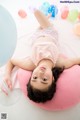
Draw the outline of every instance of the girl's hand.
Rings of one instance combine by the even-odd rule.
[[[5,75],[2,80],[2,82],[1,86],[0,86],[2,91],[7,95],[8,95],[9,89],[12,90],[12,84],[10,75]]]
[[[11,76],[9,75],[5,75],[3,79],[9,89],[12,90],[12,85]]]
[[[11,77],[12,71],[15,66],[12,62],[11,59],[7,62],[7,63],[5,67],[5,71],[3,73],[0,87],[2,91],[6,93],[7,91],[8,95],[11,89],[12,91],[12,84]]]

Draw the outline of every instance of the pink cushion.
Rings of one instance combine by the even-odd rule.
[[[60,76],[57,82],[57,88],[56,93],[52,100],[45,103],[39,103],[31,102],[38,106],[44,109],[49,110],[60,110],[69,108],[75,105],[80,102],[80,66],[76,65],[68,69],[64,70],[64,71]],[[21,69],[20,68],[17,75],[18,81],[19,79],[20,86],[24,94],[27,96],[26,85],[28,82],[31,75],[31,72]]]

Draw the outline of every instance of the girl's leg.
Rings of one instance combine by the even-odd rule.
[[[46,28],[52,25],[48,19],[50,16],[49,14],[49,16],[45,16],[42,12],[36,9],[34,10],[34,14],[41,27],[42,28]]]

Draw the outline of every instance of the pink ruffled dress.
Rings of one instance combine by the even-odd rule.
[[[59,54],[59,48],[58,50],[59,46],[58,39],[58,34],[56,30],[53,26],[50,26],[50,27],[43,29],[38,29],[34,34],[32,37],[33,41],[31,46],[32,48],[32,52],[30,57],[33,63],[37,66],[38,63],[43,59],[49,59],[55,64],[58,58]]]

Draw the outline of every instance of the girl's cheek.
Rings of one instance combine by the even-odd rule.
[[[45,76],[48,77],[52,76],[52,71],[46,71]]]
[[[51,74],[47,72],[46,71],[45,76],[49,78],[51,75]]]

